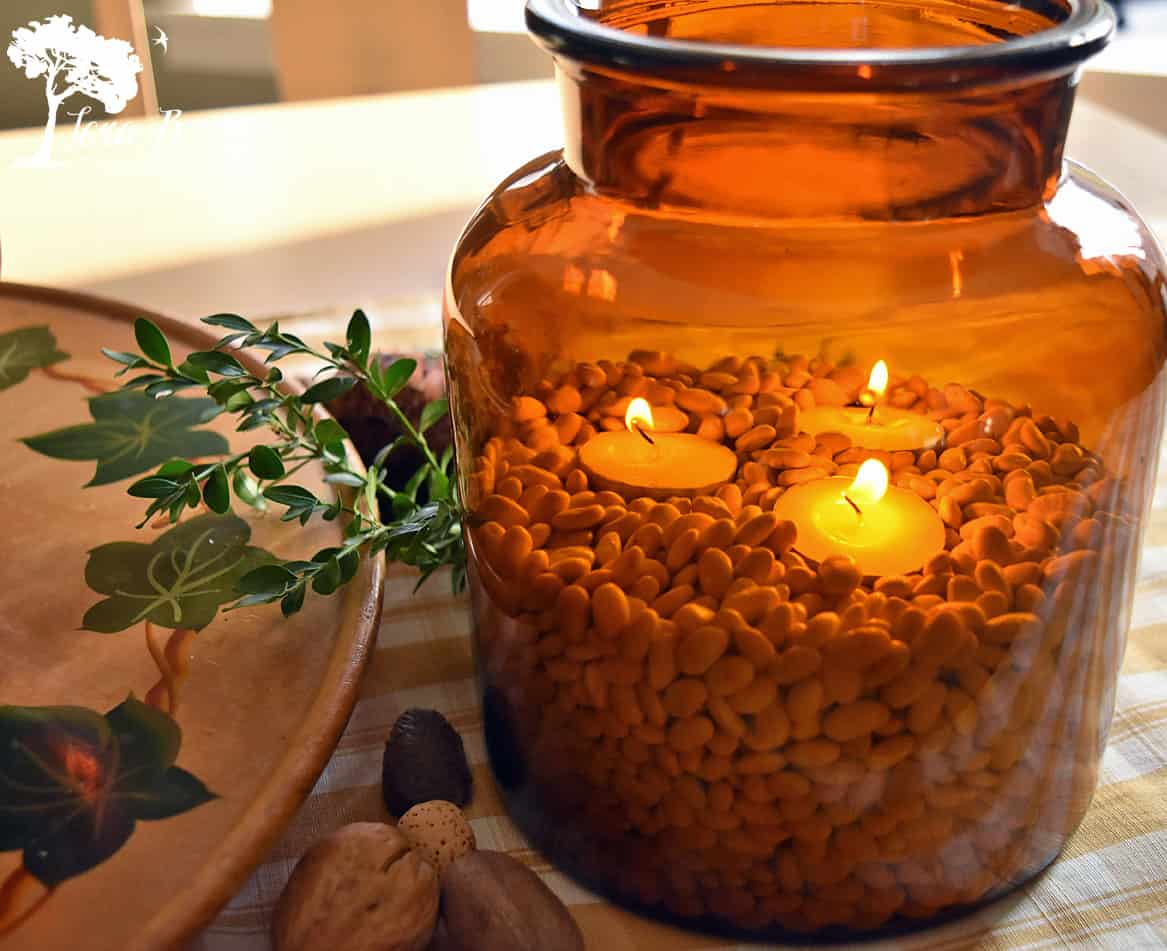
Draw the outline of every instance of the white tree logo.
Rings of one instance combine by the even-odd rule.
[[[119,114],[138,93],[137,75],[144,67],[129,42],[104,37],[85,26],[75,26],[69,15],[57,15],[15,30],[6,55],[30,79],[44,77],[48,116],[41,145],[28,164],[52,165],[52,146],[59,108],[65,100],[76,94],[82,94],[100,102],[108,114]]]

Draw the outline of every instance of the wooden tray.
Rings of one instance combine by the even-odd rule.
[[[228,578],[272,553],[301,559],[340,540],[341,526],[316,520],[306,528],[278,521],[278,513],[216,516],[188,511],[178,534],[168,526],[136,528],[145,504],[125,494],[130,480],[157,467],[156,437],[142,407],[106,397],[115,367],[98,349],[135,350],[131,324],[140,309],[70,293],[0,282],[0,412],[3,423],[0,483],[6,521],[0,579],[0,932],[3,949],[36,951],[83,946],[89,951],[168,948],[190,936],[227,901],[266,852],[314,784],[345,724],[377,625],[383,576],[382,561],[365,562],[347,589],[330,598],[309,595],[303,611],[288,621],[271,605],[211,615],[208,607],[229,594]],[[190,424],[164,455],[246,448],[251,440],[233,432],[229,417],[199,424],[195,405],[184,406]],[[188,595],[176,617],[141,594],[147,569],[172,593],[166,562],[185,573]],[[213,338],[173,320],[149,314],[177,347],[206,348]],[[48,792],[22,750],[40,755],[63,786]],[[304,469],[296,480],[328,498],[321,472]],[[155,607],[144,621],[133,603]],[[86,428],[46,438],[49,433],[74,425]]]

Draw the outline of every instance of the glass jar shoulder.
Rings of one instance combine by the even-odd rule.
[[[968,347],[975,346],[992,384],[1021,392],[1036,373],[1073,403],[1081,397],[1080,381],[1100,365],[1122,367],[1132,393],[1150,384],[1167,360],[1163,257],[1149,231],[1118,193],[1085,169],[1068,162],[1059,186],[1047,202],[1019,211],[920,221],[727,218],[632,205],[589,192],[564,164],[557,152],[529,162],[501,184],[477,212],[462,238],[452,264],[451,309],[470,328],[505,331],[529,348],[581,359],[620,359],[648,333],[696,364],[709,349],[730,346],[742,352],[823,352],[844,346],[854,359],[893,357],[905,370],[924,366],[956,378]]]
[[[733,219],[633,205],[589,192],[555,150],[530,161],[502,182],[474,214],[460,241],[451,266],[455,294],[510,259],[516,271],[551,265],[556,283],[606,283],[586,272],[614,264],[631,283],[619,290],[626,295],[643,282],[648,293],[686,283],[704,305],[714,288],[750,298],[769,316],[777,299],[802,309],[820,300],[836,315],[849,288],[871,302],[873,285],[882,291],[877,297],[900,306],[931,299],[953,301],[984,285],[999,295],[1048,293],[1056,285],[1060,296],[1106,284],[1106,274],[1144,298],[1145,310],[1163,309],[1162,299],[1151,301],[1167,266],[1153,235],[1118,192],[1087,169],[1069,161],[1055,193],[1041,205],[1015,212],[923,221]],[[836,277],[828,288],[825,273]]]
[[[1143,280],[1160,314],[1164,312],[1163,280],[1167,267],[1162,248],[1151,230],[1121,193],[1113,186],[1087,168],[1068,159],[1064,164],[1062,176],[1055,191],[1042,207],[1042,219],[1049,227],[1070,240],[1074,256],[1085,276],[1093,276],[1108,273],[1121,278]]]

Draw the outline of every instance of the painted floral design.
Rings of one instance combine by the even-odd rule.
[[[165,628],[201,629],[211,622],[220,606],[239,597],[237,583],[245,573],[275,560],[273,554],[248,544],[252,530],[246,521],[232,514],[199,516],[178,524],[149,543],[116,541],[91,550],[85,573],[86,584],[95,592],[108,596],[87,611],[81,624],[85,629],[103,633],[122,631],[144,620]]]
[[[192,458],[221,455],[228,451],[228,442],[219,433],[197,428],[219,412],[217,404],[211,399],[154,398],[139,392],[121,390],[88,399],[93,422],[66,427],[21,440],[32,450],[54,458],[69,460],[97,460],[96,472],[87,486],[106,485],[145,471],[175,457]]]
[[[49,889],[98,865],[117,852],[131,836],[137,822],[164,819],[184,813],[216,798],[198,778],[175,764],[183,736],[175,720],[131,696],[104,715],[85,708],[0,706],[0,852],[21,850],[25,870]]]
[[[59,350],[54,335],[47,326],[31,326],[0,334],[0,391],[24,381],[32,370],[42,368],[69,359],[69,354]]]

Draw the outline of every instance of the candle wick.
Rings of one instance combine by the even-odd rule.
[[[872,402],[869,409],[866,419],[867,424],[871,424],[873,422],[873,418],[876,408],[876,402]]]
[[[655,445],[655,441],[646,433],[639,423],[635,423],[634,426],[635,431],[651,445]]]
[[[862,511],[858,505],[845,493],[844,493],[842,497],[854,510],[858,516],[862,516]]]

